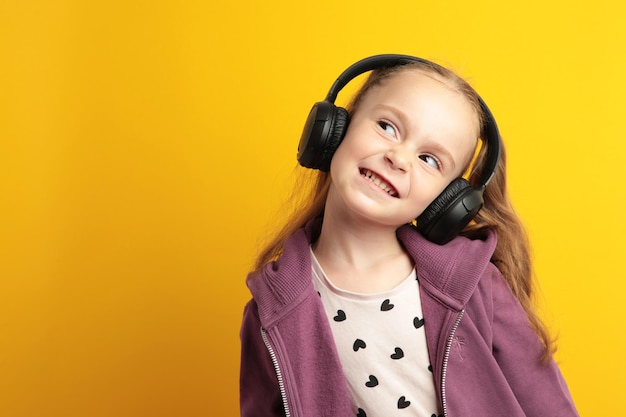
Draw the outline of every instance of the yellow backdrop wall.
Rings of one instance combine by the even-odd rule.
[[[243,281],[258,242],[283,198],[295,163],[297,140],[311,104],[323,98],[332,81],[347,65],[369,54],[392,52],[410,53],[447,64],[472,81],[495,114],[508,147],[511,193],[533,239],[537,274],[542,282],[544,315],[561,340],[557,358],[582,415],[621,413],[617,400],[624,391],[626,336],[620,311],[625,285],[623,200],[626,171],[625,72],[623,8],[618,1],[449,1],[445,2],[360,0],[304,2],[243,0],[239,2],[165,1],[40,1],[0,2],[0,416],[237,416],[239,343],[238,334],[242,308],[249,296]]]

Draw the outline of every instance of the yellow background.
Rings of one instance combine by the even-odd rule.
[[[625,13],[619,1],[376,1],[97,1],[14,1],[0,1],[0,416],[234,416],[238,414],[238,332],[242,309],[249,296],[243,282],[257,243],[286,194],[295,163],[297,141],[310,106],[323,98],[335,77],[352,62],[369,54],[395,52],[417,55],[449,65],[471,81],[495,113],[508,148],[511,194],[533,240],[536,270],[542,284],[544,316],[561,339],[558,360],[582,415],[626,415],[623,405],[626,343],[623,307],[626,272],[624,188],[626,173],[626,96]]]

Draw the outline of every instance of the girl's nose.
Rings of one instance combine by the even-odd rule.
[[[411,159],[408,151],[409,150],[402,146],[396,146],[389,149],[385,154],[385,159],[393,168],[406,172],[408,171],[410,167]]]

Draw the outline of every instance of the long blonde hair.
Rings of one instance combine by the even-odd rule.
[[[526,232],[520,219],[514,210],[507,192],[506,177],[506,155],[504,149],[493,177],[484,194],[484,205],[475,218],[460,234],[473,239],[484,238],[487,230],[495,230],[499,239],[492,260],[499,270],[526,313],[532,327],[538,335],[545,347],[542,359],[547,362],[556,349],[547,328],[538,315],[535,304],[536,286],[531,264],[530,247]],[[283,226],[263,248],[256,259],[255,271],[281,256],[286,241],[291,235],[313,219],[323,217],[325,204],[330,184],[330,175],[326,172],[307,170],[303,172],[290,200],[292,204],[291,213],[283,217],[285,221]],[[346,107],[350,116],[354,113],[368,91],[399,71],[416,70],[436,77],[465,96],[475,109],[481,123],[484,117],[479,102],[477,93],[468,83],[451,70],[431,62],[413,63],[372,71],[367,79]],[[487,144],[483,143],[468,178],[469,184],[476,185],[480,180],[479,175],[486,161]]]

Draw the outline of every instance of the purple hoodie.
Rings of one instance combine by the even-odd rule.
[[[535,416],[578,416],[564,379],[554,361],[546,365],[541,363],[542,343],[530,327],[527,317],[498,270],[490,261],[496,245],[496,236],[491,232],[485,241],[459,237],[443,246],[426,241],[413,227],[405,226],[398,230],[398,237],[414,261],[419,282],[427,343],[441,414],[451,417],[500,416],[512,417]],[[241,333],[242,348],[240,386],[240,408],[242,417],[288,416],[293,417],[342,417],[355,416],[328,320],[319,297],[313,287],[309,246],[319,235],[320,222],[314,222],[299,230],[287,241],[282,257],[259,272],[248,276],[247,283],[254,298],[245,307]]]

